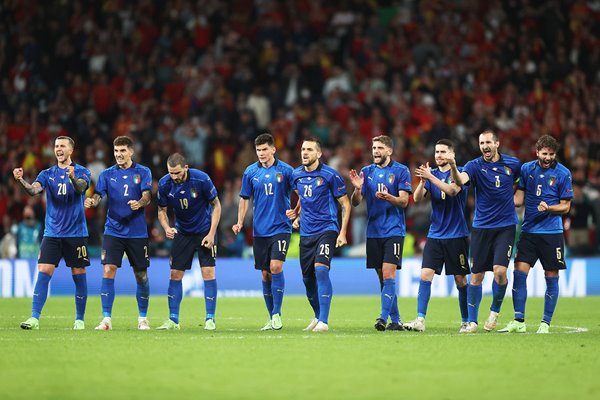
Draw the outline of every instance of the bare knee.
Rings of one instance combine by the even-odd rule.
[[[117,270],[117,266],[115,265],[109,264],[105,264],[104,267],[104,272],[103,277],[105,278],[114,279],[116,275]]]
[[[211,267],[201,267],[201,269],[203,280],[214,280],[215,278],[215,267],[213,266]]]
[[[183,279],[184,275],[184,271],[172,269],[170,271],[170,278],[171,280],[180,281]]]

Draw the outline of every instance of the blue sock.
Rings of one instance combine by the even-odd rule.
[[[320,310],[318,294],[316,276],[314,271],[309,271],[307,275],[303,275],[303,280],[306,290],[307,298],[314,312],[315,318],[319,318]]]
[[[72,275],[73,280],[75,284],[75,294],[76,316],[76,320],[84,320],[84,318],[86,307],[88,291],[87,288],[87,284],[86,273],[80,274]]]
[[[35,318],[39,319],[43,308],[47,298],[48,292],[48,288],[51,277],[51,275],[43,272],[39,272],[36,284],[34,290],[32,301],[32,312],[31,316]]]
[[[418,297],[417,303],[418,303],[417,309],[418,317],[425,318],[429,301],[431,294],[431,287],[432,281],[420,280],[419,286]]]
[[[270,316],[273,314],[273,303],[272,286],[272,282],[270,281],[262,281],[263,293],[263,297]]]
[[[217,282],[215,278],[211,280],[205,280],[204,283],[205,309],[206,307],[206,320],[210,319],[214,319],[215,315],[216,308],[217,292]]]
[[[458,292],[459,308],[460,306],[461,318],[462,322],[468,322],[468,316],[467,295],[467,291],[468,285],[464,285],[466,286],[460,287],[457,286]]]
[[[391,322],[399,324],[401,319],[398,307],[397,299],[397,295],[394,295],[394,298],[392,302],[392,306],[391,307],[389,316],[391,320]]]
[[[527,286],[526,282],[528,274],[518,270],[514,270],[513,277],[514,275],[513,288],[513,296],[514,316],[515,320],[519,320],[524,321],[525,317],[525,309],[527,297]]]
[[[315,267],[315,271],[317,282],[318,297],[319,307],[320,310],[318,319],[324,323],[328,324],[328,318],[330,309],[332,294],[332,286],[329,274],[330,271],[328,267],[322,266]]]
[[[147,281],[143,284],[137,283],[136,297],[138,306],[139,316],[142,317],[146,317],[148,309],[150,289],[149,284],[149,280],[145,280]]]
[[[391,279],[385,279],[384,282],[383,288],[381,292],[381,312],[380,317],[383,321],[387,322],[390,312],[393,303],[395,299],[396,283],[395,277]]]
[[[467,290],[467,298],[468,314],[468,318],[469,322],[473,322],[478,323],[478,313],[480,304],[482,297],[482,288],[481,284],[479,285],[473,285],[469,284]]]
[[[114,284],[115,280],[110,278],[103,278],[101,288],[101,300],[103,312],[103,317],[111,317],[113,304],[114,303],[115,293]]]
[[[281,310],[284,293],[285,284],[285,280],[283,272],[281,272],[276,274],[272,274],[272,303],[273,301],[272,314],[270,315],[277,314],[281,314]]]
[[[550,324],[556,307],[559,294],[559,276],[553,277],[545,277],[546,283],[547,285],[545,297],[543,321]]]
[[[501,285],[494,280],[492,286],[492,290],[493,298],[490,310],[499,313],[504,299],[506,290],[507,288],[507,284]]]
[[[180,305],[183,297],[182,280],[173,280],[169,280],[168,295],[169,314],[169,318],[175,323],[179,323],[179,319]]]

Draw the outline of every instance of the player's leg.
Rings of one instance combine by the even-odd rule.
[[[269,266],[272,280],[272,290],[273,306],[271,316],[271,321],[273,329],[277,330],[282,328],[281,311],[285,287],[285,280],[283,272],[283,265],[287,252],[287,248],[289,244],[290,235],[286,234],[282,234],[280,235],[276,235],[270,245],[270,262]]]
[[[468,324],[464,331],[467,333],[473,333],[477,331],[478,323],[478,317],[479,309],[482,297],[482,284],[486,271],[492,270],[493,254],[493,246],[490,242],[490,235],[487,229],[481,229],[473,228],[472,232],[470,248],[473,256],[473,262],[470,280],[467,290]]]
[[[263,297],[269,316],[269,322],[261,330],[271,330],[271,323],[270,319],[272,314],[273,307],[272,278],[269,268],[270,259],[269,256],[270,238],[260,237],[254,237],[253,244],[253,251],[255,263],[255,269],[261,270]]]
[[[454,278],[455,284],[458,291],[458,298],[459,306],[461,317],[461,324],[459,332],[461,333],[465,333],[464,330],[466,329],[468,322],[468,306],[467,301],[468,281],[466,275],[455,275]]]
[[[68,238],[62,239],[62,254],[67,266],[71,268],[72,276],[75,286],[75,295],[76,315],[73,330],[81,330],[85,329],[84,319],[88,295],[86,268],[90,265],[89,257],[87,253],[87,237],[81,237],[79,238]]]
[[[507,270],[512,254],[513,247],[515,239],[516,229],[515,225],[496,230],[495,238],[493,238],[494,252],[493,266],[494,278],[492,285],[492,294],[493,298],[490,310],[490,314],[484,325],[485,331],[490,331],[496,328],[498,318],[505,295],[508,283],[507,276]]]
[[[103,277],[101,287],[101,299],[103,315],[103,319],[95,329],[98,330],[112,330],[112,312],[115,296],[115,279],[117,271],[121,264],[125,250],[124,241],[120,238],[109,235],[104,235],[103,246],[101,256],[101,261],[103,265]]]
[[[315,272],[317,283],[317,287],[319,307],[319,321],[313,330],[315,332],[323,332],[328,330],[328,321],[333,291],[330,276],[330,263],[335,246],[337,236],[336,232],[329,231],[324,233],[320,236],[316,247],[317,249],[315,257]]]
[[[50,238],[44,237],[42,240],[38,262],[38,274],[33,293],[32,304],[32,309],[30,318],[20,324],[21,328],[26,330],[39,329],[39,319],[48,296],[48,291],[49,283],[56,267],[62,256],[60,239],[56,238]]]
[[[317,324],[320,311],[316,275],[314,265],[315,256],[317,249],[315,245],[316,241],[314,236],[301,236],[300,241],[300,264],[302,272],[302,277],[306,292],[306,295],[310,305],[313,310],[314,316],[307,327],[303,330],[308,331],[312,331]]]
[[[138,330],[149,330],[150,327],[147,315],[149,304],[150,289],[147,271],[150,264],[150,260],[148,252],[149,244],[147,238],[133,238],[129,239],[125,239],[126,243],[126,253],[133,270],[136,281],[136,299],[138,306]]]
[[[204,330],[216,330],[215,318],[217,297],[217,283],[214,263],[212,266],[203,266],[201,263],[201,270],[204,283],[205,310],[206,312]]]
[[[461,320],[460,333],[465,333],[468,325],[468,310],[467,297],[468,287],[466,275],[470,272],[468,257],[469,246],[467,237],[455,238],[443,240],[445,266],[446,274],[454,276],[454,280],[458,293],[458,299],[461,316]]]
[[[540,326],[537,333],[549,333],[549,328],[557,303],[559,295],[559,271],[567,268],[564,259],[564,238],[562,234],[554,235],[539,235],[544,242],[544,251],[540,258],[545,271],[546,289],[543,316]]]

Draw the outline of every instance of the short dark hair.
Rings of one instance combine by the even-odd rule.
[[[499,138],[497,133],[491,129],[486,129],[480,133],[480,135],[489,134],[491,134],[493,137],[494,141],[499,141]]]
[[[187,165],[187,161],[185,157],[182,154],[178,153],[174,153],[168,157],[167,161],[167,165],[170,167],[183,166]]]
[[[544,148],[548,148],[554,151],[555,152],[557,152],[560,146],[557,140],[553,137],[549,135],[544,135],[540,137],[536,143],[536,150],[539,151]]]
[[[133,148],[133,144],[134,144],[132,139],[126,136],[118,136],[113,142],[113,146],[126,146],[129,148]]]
[[[321,150],[321,143],[320,139],[314,136],[309,136],[311,137],[307,137],[302,141],[309,142],[313,142],[317,144],[318,151],[319,150]]]
[[[381,135],[373,137],[372,141],[375,142],[380,142],[386,146],[393,149],[394,148],[394,144],[392,138],[388,136],[384,135]]]
[[[270,146],[274,146],[274,140],[272,135],[268,133],[264,133],[262,134],[261,134],[256,138],[254,142],[255,146],[266,144]]]
[[[436,142],[436,145],[444,145],[448,147],[448,148],[453,150],[454,149],[454,145],[452,141],[448,139],[441,139]]]
[[[67,140],[72,148],[76,147],[75,146],[75,143],[73,139],[71,137],[65,136],[59,136],[55,138],[55,143],[58,140]]]

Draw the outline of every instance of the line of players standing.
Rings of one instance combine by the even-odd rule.
[[[275,157],[276,150],[272,136],[266,133],[256,137],[255,146],[258,161],[248,166],[243,176],[237,222],[232,228],[237,235],[242,229],[244,219],[252,198],[255,268],[262,271],[263,294],[270,319],[261,330],[279,330],[283,326],[281,311],[285,287],[283,268],[293,227],[300,229],[300,263],[308,300],[315,315],[304,331],[327,332],[333,288],[329,274],[335,247],[345,246],[351,205],[356,207],[365,199],[367,208],[367,236],[366,267],[376,271],[381,286],[381,313],[375,324],[376,330],[425,330],[425,319],[434,275],[446,268],[446,274],[455,276],[462,321],[459,332],[472,334],[478,330],[478,313],[482,295],[482,283],[486,270],[494,273],[492,305],[483,329],[494,330],[507,287],[507,268],[512,254],[518,220],[515,207],[525,206],[525,215],[516,255],[513,288],[515,319],[499,332],[525,332],[526,277],[539,258],[545,271],[547,285],[543,318],[537,333],[548,333],[558,297],[559,270],[565,269],[562,215],[568,212],[572,198],[571,173],[555,159],[559,144],[550,136],[542,136],[536,144],[537,159],[521,165],[518,159],[500,153],[497,134],[486,129],[479,137],[481,156],[457,168],[452,141],[442,139],[435,146],[435,168],[422,164],[413,172],[420,180],[413,194],[416,203],[431,197],[432,205],[431,226],[424,251],[416,319],[403,325],[397,305],[396,272],[401,266],[403,244],[406,231],[404,212],[412,192],[410,170],[404,165],[391,159],[394,144],[389,136],[373,137],[372,149],[373,163],[358,171],[350,170],[350,180],[354,189],[349,201],[344,180],[338,172],[320,161],[322,154],[319,139],[305,138],[301,148],[302,165],[295,169]],[[90,263],[87,253],[87,230],[83,208],[97,207],[105,196],[108,206],[101,260],[104,268],[101,292],[103,318],[95,330],[112,330],[111,316],[115,295],[114,281],[124,253],[130,261],[137,282],[138,330],[150,330],[147,314],[150,289],[147,273],[149,265],[147,228],[143,208],[151,202],[152,177],[149,168],[133,162],[134,144],[130,138],[121,136],[113,142],[116,164],[101,172],[93,196],[84,198],[90,182],[90,171],[70,160],[74,145],[72,138],[61,136],[55,140],[56,165],[41,172],[32,184],[24,180],[22,168],[14,168],[13,176],[31,196],[47,191],[46,227],[38,261],[38,273],[33,296],[31,317],[21,324],[22,329],[39,329],[39,319],[47,296],[50,279],[61,258],[72,271],[75,288],[76,318],[73,329],[83,329],[87,294],[86,268]],[[160,179],[158,187],[158,218],[168,238],[173,240],[168,293],[169,319],[155,329],[161,330],[180,329],[179,312],[183,296],[182,279],[197,253],[203,277],[206,314],[204,329],[214,331],[217,293],[215,236],[221,212],[217,191],[208,175],[188,166],[182,154],[174,153],[167,160],[168,174]],[[467,191],[471,186],[475,194],[475,209],[470,246],[472,263],[469,267],[469,232],[465,216]],[[298,194],[299,202],[292,208],[290,198],[292,189]],[[171,226],[168,208],[173,210],[175,224]]]

